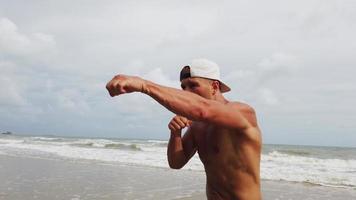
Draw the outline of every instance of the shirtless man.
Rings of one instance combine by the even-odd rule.
[[[204,166],[207,178],[206,191],[208,200],[261,200],[260,183],[260,170],[261,136],[254,110],[246,104],[226,100],[222,94],[231,89],[220,80],[219,69],[215,63],[204,59],[199,59],[192,62],[190,66],[185,66],[181,71],[181,86],[183,90],[162,86],[138,77],[119,75],[115,76],[106,86],[111,96],[134,92],[141,92],[150,96],[176,115],[168,124],[171,134],[167,151],[169,166],[175,169],[181,169],[197,151]],[[189,127],[182,138],[181,129]]]

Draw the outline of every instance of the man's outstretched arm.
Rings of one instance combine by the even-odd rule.
[[[230,109],[232,108],[216,101],[206,99],[193,93],[164,86],[159,85],[143,79],[139,77],[121,75],[117,75],[106,86],[111,96],[115,96],[127,93],[136,92],[142,92],[152,97],[159,103],[175,114],[183,116],[191,120],[198,121],[206,121],[232,128],[241,129],[245,129],[251,127],[251,125],[245,117],[236,109]]]

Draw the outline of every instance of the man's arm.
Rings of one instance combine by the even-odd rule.
[[[252,127],[252,126],[239,110],[225,104],[215,101],[206,99],[193,93],[168,87],[159,85],[149,81],[136,77],[121,75],[115,77],[107,84],[107,88],[111,96],[114,96],[126,93],[135,92],[142,92],[152,97],[159,103],[174,113],[195,121],[204,121],[227,127],[234,129],[246,129]]]
[[[190,159],[195,153],[196,151],[196,147],[192,133],[191,129],[189,127],[182,139],[181,134],[181,130],[185,127],[190,124],[189,120],[183,117],[179,116],[175,116],[171,121],[168,126],[171,132],[171,134],[168,145],[167,150],[167,155],[169,166],[174,169],[179,169],[183,167]]]
[[[159,85],[149,81],[145,81],[144,91],[143,92],[155,99],[158,102],[169,110],[178,115],[180,115],[192,120],[197,121],[204,121],[215,124],[227,127],[234,129],[246,129],[252,126],[242,113],[237,109],[217,101],[206,99],[196,94],[189,92],[172,88]]]

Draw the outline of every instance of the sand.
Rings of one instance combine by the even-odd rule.
[[[124,200],[143,199],[161,200],[174,199],[188,200],[192,199],[196,200],[205,199],[205,176],[204,172],[184,170],[174,170],[166,168],[159,168],[105,163],[96,161],[47,159],[0,155],[0,200],[7,200],[24,199],[29,200],[34,199],[43,200],[68,199],[72,200],[91,199],[120,199]],[[262,181],[262,187],[263,199],[331,199],[341,200],[356,199],[356,189],[336,188],[299,183],[294,183],[282,181]]]

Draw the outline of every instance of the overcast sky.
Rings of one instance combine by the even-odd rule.
[[[10,131],[23,134],[45,134],[72,136],[167,139],[169,135],[167,125],[173,115],[147,96],[134,94],[111,98],[105,88],[106,83],[117,73],[137,75],[161,84],[179,88],[178,74],[181,68],[195,58],[205,58],[215,61],[221,68],[222,78],[233,90],[225,95],[229,100],[246,102],[255,108],[262,131],[264,143],[331,145],[336,146],[356,146],[356,0],[346,0],[256,1],[252,0],[234,1],[163,0],[159,1],[78,0],[74,1],[28,1],[0,0],[0,131]]]

